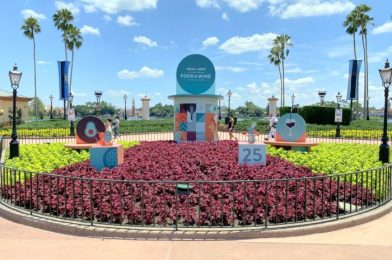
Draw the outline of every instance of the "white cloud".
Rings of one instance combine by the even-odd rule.
[[[46,65],[54,63],[50,61],[39,60],[38,59],[37,64],[42,65]]]
[[[84,5],[83,7],[85,12],[88,13],[93,13],[97,12],[97,10],[95,6],[93,5]]]
[[[314,77],[307,76],[309,77],[305,77],[292,80],[287,78],[285,78],[285,87],[289,87],[294,88],[299,86],[310,85],[314,83],[316,81],[312,78]],[[279,82],[280,85],[280,81],[276,81]]]
[[[80,29],[80,30],[83,35],[91,34],[89,35],[95,35],[99,36],[100,35],[100,31],[99,28],[95,28],[91,26],[85,25]]]
[[[368,58],[369,56],[368,61],[370,63],[381,63],[385,61],[392,53],[392,46],[390,46],[386,51],[382,52],[377,52],[369,53]]]
[[[165,71],[157,69],[152,69],[146,66],[144,66],[138,71],[129,71],[126,69],[119,71],[117,75],[120,79],[134,79],[143,77],[148,78],[158,78],[163,76]]]
[[[265,0],[222,0],[225,2],[232,8],[240,12],[247,12],[249,11],[258,9],[262,4]]]
[[[219,43],[219,39],[217,37],[213,36],[214,37],[210,37],[203,41],[202,43],[205,49],[206,48],[209,46],[212,46],[217,44]]]
[[[215,66],[216,70],[219,71],[227,71],[237,73],[247,71],[248,69],[243,67],[231,66]]]
[[[268,12],[273,16],[278,16],[283,19],[287,19],[301,17],[306,17],[321,16],[338,14],[351,12],[350,11],[356,7],[351,1],[343,0],[326,1],[316,0],[294,0],[289,5],[286,1],[281,3],[272,3],[269,7],[270,11]]]
[[[223,13],[222,14],[222,19],[226,21],[229,21],[229,17],[227,13],[225,12]]]
[[[71,2],[67,3],[60,1],[56,1],[55,4],[55,6],[57,10],[62,9],[67,9],[72,12],[73,15],[76,15],[80,13],[80,11],[79,7],[75,4]]]
[[[104,15],[103,18],[106,22],[107,20],[107,22],[112,21],[112,20],[111,16],[108,15]]]
[[[247,52],[256,52],[264,50],[269,50],[272,46],[273,39],[278,35],[272,33],[261,34],[255,34],[251,36],[247,37],[242,37],[236,36],[231,38],[222,44],[219,48],[224,51],[231,54],[239,54]]]
[[[113,14],[115,14],[122,11],[141,11],[151,9],[156,9],[158,1],[159,0],[103,0],[82,0],[86,5],[91,6],[106,13]]]
[[[117,20],[116,22],[122,26],[134,26],[139,25],[134,19],[133,17],[129,15],[124,15],[126,16],[119,16],[118,15]]]
[[[238,11],[241,12],[246,12],[257,9],[261,6],[262,3],[266,1],[267,0],[196,0],[196,3],[199,7],[204,8],[211,8],[209,7],[216,8],[220,8],[221,4],[219,3],[224,3],[233,9]]]
[[[157,42],[152,40],[145,36],[135,36],[133,39],[133,41],[140,44],[141,45],[151,47],[156,47],[158,46]]]
[[[220,7],[218,2],[220,1],[218,0],[196,0],[196,4],[200,7],[203,8],[207,8],[211,7],[218,8]]]
[[[21,11],[21,13],[24,19],[31,17],[36,18],[34,19],[40,20],[47,19],[47,18],[44,14],[38,13],[33,10],[29,9],[25,9]]]
[[[133,93],[128,91],[127,91],[120,89],[121,90],[110,89],[109,90],[105,90],[105,96],[108,95],[106,96],[117,97],[123,97],[125,93],[127,96],[131,96],[129,95]]]
[[[392,32],[392,21],[387,21],[389,22],[385,22],[384,24],[373,29],[372,34],[376,34],[387,33]]]

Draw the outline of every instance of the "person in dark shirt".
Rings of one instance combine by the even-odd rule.
[[[230,140],[232,140],[234,137],[234,140],[238,141],[238,140],[233,134],[235,122],[233,115],[230,115],[229,118],[228,127]]]

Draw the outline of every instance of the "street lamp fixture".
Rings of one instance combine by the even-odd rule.
[[[218,119],[221,120],[222,119],[221,114],[221,100],[219,97],[218,102]]]
[[[294,103],[295,99],[295,95],[293,94],[291,97],[292,104],[291,105],[291,114],[293,111]]]
[[[125,93],[123,97],[124,99],[124,119],[127,120],[127,111],[126,107],[127,99],[128,98],[126,94]]]
[[[230,115],[230,103],[231,97],[233,93],[229,90],[227,94],[228,98],[228,118]]]
[[[102,95],[102,91],[95,91],[95,95],[97,100],[97,106],[96,111],[97,109],[97,113],[99,116],[99,106],[101,99]]]
[[[73,120],[74,122],[74,118],[70,117],[69,116],[70,124],[70,136],[75,136],[75,131],[74,124]],[[70,111],[72,111],[72,104],[74,96],[73,97],[72,93],[69,94],[69,99]]]
[[[52,103],[54,98],[52,94],[49,96],[50,102],[50,118],[52,121],[53,117],[53,108]]]
[[[379,161],[381,161],[384,163],[389,163],[390,151],[389,144],[388,146],[387,125],[388,103],[389,86],[391,85],[392,77],[392,69],[390,68],[388,60],[386,60],[385,65],[383,69],[379,69],[380,76],[382,81],[382,85],[384,86],[384,95],[385,99],[384,110],[383,134],[381,140],[382,142],[379,149]]]
[[[341,113],[340,110],[340,103],[342,99],[342,96],[339,91],[337,95],[336,94],[337,105],[337,109],[339,113]],[[336,125],[336,130],[335,137],[337,138],[341,137],[340,132],[340,122],[341,121],[337,120]]]
[[[15,64],[12,71],[9,71],[9,76],[11,84],[12,90],[13,88],[13,109],[12,114],[13,112],[12,123],[12,132],[11,136],[12,140],[10,142],[10,156],[9,158],[11,159],[15,157],[19,157],[19,141],[17,140],[16,119],[16,103],[17,91],[22,74],[22,72],[18,71],[16,64]]]
[[[322,90],[321,90],[317,92],[319,93],[318,94],[320,98],[320,105],[323,106],[324,104],[324,99],[326,95],[326,91]]]

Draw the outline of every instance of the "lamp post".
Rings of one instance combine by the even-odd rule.
[[[336,130],[335,137],[337,138],[341,137],[340,132],[340,120],[338,120],[334,119],[337,121],[336,124]],[[336,96],[337,104],[337,108],[340,113],[340,104],[342,97],[342,96],[339,91],[338,94]]]
[[[19,157],[19,141],[17,140],[16,119],[16,106],[17,88],[19,87],[19,83],[22,75],[22,72],[18,71],[16,64],[15,64],[12,71],[9,71],[9,76],[11,84],[11,86],[13,89],[13,109],[12,128],[12,132],[11,136],[12,140],[10,142],[10,154],[9,158],[11,159],[15,157]]]
[[[52,103],[54,98],[52,94],[49,96],[50,102],[50,118],[52,121],[53,117],[53,108]]]
[[[229,90],[227,94],[228,98],[228,118],[230,115],[230,103],[231,97],[233,93]]]
[[[123,97],[124,99],[124,104],[125,102],[124,107],[124,119],[127,120],[127,111],[126,106],[127,100],[127,96],[125,93]]]
[[[95,95],[97,99],[97,115],[99,115],[99,106],[101,99],[102,95],[102,91],[95,91]]]
[[[291,97],[292,104],[291,105],[291,114],[293,111],[294,103],[295,99],[295,95],[293,94]]]
[[[320,98],[320,105],[323,106],[324,104],[324,99],[326,95],[326,91],[321,90],[317,92],[319,93],[318,94]]]
[[[379,149],[379,161],[381,161],[384,163],[389,163],[390,149],[389,150],[387,131],[387,125],[388,103],[389,86],[391,85],[392,77],[392,70],[389,66],[389,64],[388,60],[386,60],[385,65],[383,69],[379,69],[379,71],[382,81],[383,87],[384,85],[384,93],[385,101],[384,110],[383,135],[381,140],[382,142]]]
[[[69,116],[68,117],[70,121],[70,136],[75,136],[75,131],[73,119],[75,118]],[[72,107],[73,97],[74,97],[71,92],[69,95],[69,98],[68,102],[69,100],[70,111],[72,111]]]

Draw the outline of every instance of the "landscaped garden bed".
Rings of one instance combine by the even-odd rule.
[[[310,168],[299,166],[274,156],[267,156],[267,166],[247,166],[237,164],[238,150],[238,143],[230,141],[222,141],[215,143],[199,143],[179,144],[162,141],[158,142],[143,142],[139,145],[125,151],[125,163],[113,169],[105,169],[99,172],[89,165],[89,161],[80,162],[55,170],[51,174],[37,175],[24,182],[14,181],[13,189],[8,186],[3,187],[3,194],[14,201],[16,205],[34,210],[59,216],[77,218],[89,221],[107,222],[137,225],[169,225],[173,224],[188,226],[222,226],[255,225],[268,223],[281,223],[328,217],[344,212],[338,202],[344,202],[355,207],[374,204],[376,198],[370,190],[358,185],[349,183],[350,175],[333,178],[314,173]],[[181,193],[176,186],[186,187]]]

